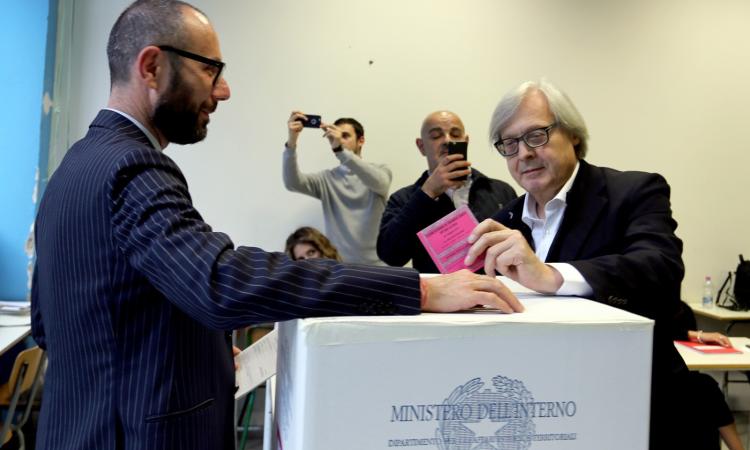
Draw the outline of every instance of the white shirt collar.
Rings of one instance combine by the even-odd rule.
[[[572,187],[580,167],[580,162],[577,162],[573,172],[569,178],[557,194],[545,205],[544,204],[545,210],[548,206],[552,207],[556,205],[562,206],[567,204],[566,199],[568,193]],[[530,222],[533,220],[540,220],[536,211],[536,201],[528,192],[527,193],[524,199],[524,204],[522,216],[522,221],[530,226]]]
[[[156,150],[161,151],[162,149],[157,139],[153,135],[144,125],[134,118],[126,113],[116,109],[110,108],[103,108],[105,109],[119,114],[126,118],[132,122],[144,133],[151,143]]]

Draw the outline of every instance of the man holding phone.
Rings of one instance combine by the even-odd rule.
[[[423,273],[437,273],[437,268],[417,237],[416,233],[459,207],[467,204],[477,219],[481,221],[495,214],[506,204],[517,197],[513,188],[505,182],[489,178],[472,167],[467,157],[469,137],[460,118],[451,111],[435,111],[427,116],[422,123],[420,137],[416,139],[416,145],[420,152],[427,160],[428,168],[416,182],[397,191],[389,199],[381,223],[377,243],[378,256],[389,265],[402,266],[412,260],[412,267]]]
[[[288,190],[308,195],[321,200],[327,236],[337,248],[345,262],[379,265],[385,265],[378,258],[375,248],[379,222],[385,208],[385,204],[392,177],[391,171],[384,165],[365,162],[360,155],[365,142],[364,129],[358,121],[352,118],[339,118],[332,124],[323,123],[319,115],[307,115],[300,111],[292,111],[288,121],[288,137],[283,155],[283,182]],[[337,167],[314,173],[303,173],[299,170],[297,156],[297,143],[300,134],[305,127],[321,129],[328,140],[333,153],[340,163]]]

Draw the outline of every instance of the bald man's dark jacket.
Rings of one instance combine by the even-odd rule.
[[[403,266],[412,260],[412,267],[423,273],[438,273],[438,269],[417,236],[418,232],[456,209],[453,202],[447,194],[443,193],[435,199],[431,198],[421,189],[429,175],[426,170],[415,183],[400,189],[391,195],[388,201],[381,221],[377,244],[377,252],[380,259],[391,266]],[[469,190],[468,206],[478,221],[491,217],[517,196],[512,187],[505,182],[487,177],[476,169],[472,169],[472,183]]]

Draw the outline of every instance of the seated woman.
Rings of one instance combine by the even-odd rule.
[[[690,410],[694,411],[695,418],[700,422],[709,423],[717,429],[719,435],[729,450],[745,450],[737,431],[733,415],[726,402],[724,395],[713,378],[706,374],[691,371],[683,382],[684,392],[691,395],[692,404]],[[688,340],[708,344],[717,344],[727,347],[731,345],[730,340],[723,334],[716,332],[705,332],[698,330],[695,318],[691,308],[686,303],[681,302],[679,312],[675,317],[673,334],[675,340]],[[696,448],[719,448],[718,439],[714,441],[709,437],[704,443],[696,443]]]
[[[333,259],[337,261],[341,262],[342,260],[336,248],[324,234],[312,227],[300,227],[287,238],[286,243],[285,252],[294,260],[299,260],[321,258]]]

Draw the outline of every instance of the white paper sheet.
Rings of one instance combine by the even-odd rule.
[[[242,397],[261,384],[276,373],[277,346],[278,342],[277,330],[274,329],[249,347],[242,351],[235,359],[239,366],[236,375],[236,382],[238,386],[238,391],[234,394],[236,399]]]

